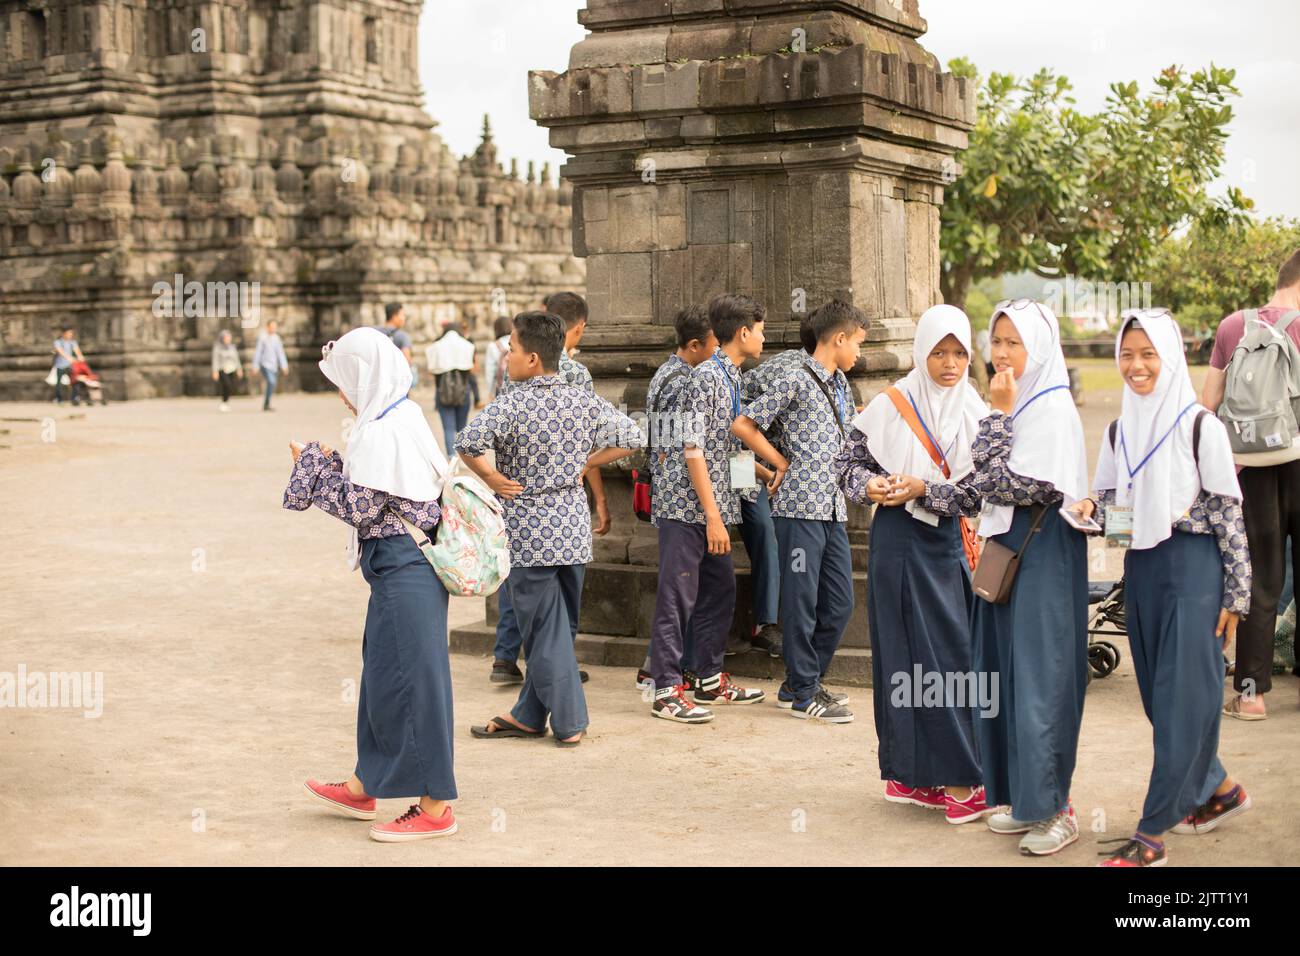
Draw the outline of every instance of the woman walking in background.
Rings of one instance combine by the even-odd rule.
[[[412,382],[411,366],[399,349],[377,328],[358,328],[324,347],[320,369],[356,417],[345,458],[315,442],[302,446],[290,443],[295,465],[283,500],[286,509],[305,510],[313,504],[352,526],[350,565],[361,569],[371,591],[362,647],[363,665],[357,724],[357,765],[351,777],[342,783],[306,782],[313,796],[346,817],[374,820],[377,798],[418,796],[419,800],[393,822],[371,827],[370,836],[379,842],[404,842],[448,835],[458,828],[449,802],[457,797],[453,766],[453,716],[447,633],[448,594],[408,530],[410,524],[431,535],[441,516],[437,501],[448,466],[418,405],[407,398]]]
[[[242,379],[243,373],[238,347],[233,343],[232,333],[228,330],[222,330],[212,349],[212,379],[218,383],[221,398],[220,411],[229,412],[229,402],[235,378]]]

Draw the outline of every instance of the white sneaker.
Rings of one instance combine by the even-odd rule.
[[[1079,839],[1078,821],[1072,806],[1067,804],[1067,808],[1051,818],[1034,824],[1032,829],[1020,840],[1019,849],[1022,854],[1043,856],[1055,854]]]
[[[229,403],[222,402],[224,403],[220,403],[219,408],[221,412],[230,412]]]
[[[1032,829],[1035,824],[1031,821],[1022,821],[1014,818],[1013,813],[1009,812],[998,812],[991,815],[986,819],[986,824],[991,831],[1002,834],[1021,834],[1026,833]]]

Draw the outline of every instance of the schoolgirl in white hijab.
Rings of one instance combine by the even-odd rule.
[[[1249,601],[1250,571],[1239,487],[1227,432],[1223,424],[1198,404],[1188,373],[1180,327],[1166,310],[1124,313],[1116,342],[1116,361],[1125,380],[1121,417],[1103,438],[1095,483],[1109,525],[1125,509],[1131,509],[1131,543],[1124,562],[1125,606],[1133,667],[1144,708],[1153,728],[1154,760],[1141,818],[1132,839],[1121,839],[1100,866],[1136,868],[1165,864],[1164,832],[1205,833],[1252,807],[1249,796],[1227,773],[1217,755],[1222,703],[1223,667],[1219,637],[1226,643]]]
[[[977,434],[979,421],[988,414],[987,407],[969,381],[969,364],[957,383],[946,387],[935,381],[927,371],[927,359],[936,346],[951,334],[970,356],[971,350],[971,328],[966,314],[952,305],[937,305],[926,311],[918,322],[913,344],[913,369],[893,386],[910,400],[948,465],[950,474],[946,477],[897,411],[889,397],[882,392],[854,419],[854,425],[867,436],[867,446],[872,455],[890,474],[914,476],[926,481],[956,483],[972,472],[971,446]]]
[[[1057,318],[1047,306],[1026,299],[1000,307],[991,320],[992,333],[997,335],[997,324],[1004,315],[1013,325],[1028,354],[1024,371],[1017,381],[1017,397],[1011,415],[1013,422],[1012,450],[1008,462],[1009,470],[1022,477],[1052,484],[1063,496],[1066,509],[1087,495],[1086,451],[1082,425],[1071,395],[1069,377],[1062,349]],[[1009,531],[1015,509],[1009,505],[989,506],[981,520],[980,535],[987,538]]]
[[[356,328],[325,347],[319,367],[327,379],[336,386],[356,415],[344,456],[343,475],[355,484],[417,502],[437,501],[449,466],[418,404],[406,397],[412,385],[411,366],[402,353],[378,328]],[[350,567],[359,567],[358,539],[354,529],[348,553]]]

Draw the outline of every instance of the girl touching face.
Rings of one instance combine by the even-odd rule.
[[[954,334],[949,334],[938,343],[927,356],[926,369],[931,380],[942,387],[949,388],[956,386],[966,373],[969,363],[969,354]]]
[[[1015,378],[1019,379],[1024,373],[1028,357],[1028,353],[1021,336],[1012,320],[1004,314],[997,318],[992,330],[990,343],[993,364],[996,372],[1001,373],[1009,370],[1013,372]]]
[[[1145,396],[1150,394],[1154,391],[1161,367],[1159,354],[1146,332],[1140,328],[1130,328],[1122,337],[1118,363],[1121,375],[1128,386],[1138,395]]]

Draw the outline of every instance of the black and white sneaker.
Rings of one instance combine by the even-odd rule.
[[[832,723],[846,723],[854,721],[854,714],[845,706],[838,703],[823,689],[819,688],[816,694],[808,699],[794,702],[790,711],[792,716],[803,719],[809,719]]]
[[[776,702],[778,707],[782,709],[791,709],[797,700],[787,683],[783,682],[779,687]],[[823,687],[822,688],[835,703],[841,705],[847,705],[850,701],[849,695],[845,693],[832,692]]]
[[[760,702],[766,697],[762,689],[742,687],[734,683],[729,673],[721,672],[706,678],[696,678],[696,682],[693,686],[693,696],[696,703],[709,704],[747,704]]]
[[[687,698],[687,686],[682,684],[656,691],[655,698],[652,708],[652,715],[663,719],[686,723],[702,723],[711,721],[714,715],[711,711],[698,706]]]
[[[778,624],[765,624],[749,640],[754,649],[767,652],[771,658],[780,658],[783,653],[783,634]]]

